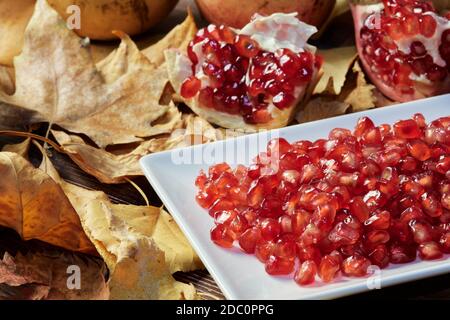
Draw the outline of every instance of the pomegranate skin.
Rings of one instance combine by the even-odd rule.
[[[350,6],[354,21],[355,39],[359,57],[366,75],[377,88],[380,92],[390,99],[397,102],[407,102],[443,94],[450,93],[450,76],[448,76],[443,80],[439,82],[436,82],[430,85],[414,81],[413,92],[411,93],[403,93],[381,80],[374,71],[371,70],[371,64],[366,59],[364,53],[364,46],[361,42],[360,32],[363,28],[365,19],[371,14],[365,11],[367,5],[359,4],[350,2]],[[377,0],[372,2],[377,3]],[[380,0],[379,3],[383,2]]]
[[[263,15],[270,15],[277,12],[288,13],[297,12],[300,20],[304,22],[320,28],[329,16],[335,4],[335,0],[253,0],[249,1],[231,0],[224,1],[220,0],[196,0],[198,6],[204,17],[210,22],[216,24],[223,24],[237,28],[242,28],[249,22],[252,16],[256,13]]]

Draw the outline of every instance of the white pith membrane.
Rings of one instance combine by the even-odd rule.
[[[436,30],[432,37],[428,38],[419,33],[413,36],[406,36],[399,40],[392,40],[397,47],[398,51],[406,55],[411,54],[411,44],[416,41],[423,44],[428,54],[433,59],[433,63],[440,67],[446,67],[446,63],[439,53],[439,48],[442,43],[442,35],[445,31],[450,29],[450,21],[444,17],[440,16],[434,12],[424,12],[423,15],[428,15],[434,18],[436,22]],[[374,14],[381,14],[385,7],[382,2],[369,5],[354,5],[353,10],[354,17],[358,17],[359,19],[355,28],[358,38],[362,26],[364,25],[370,28],[371,26],[367,25],[367,18]],[[398,101],[406,101],[425,97],[431,95],[428,91],[432,92],[433,82],[428,79],[425,73],[418,74],[413,70],[409,77],[409,78],[415,82],[417,92],[415,97],[408,98]],[[443,81],[442,88],[448,87],[450,91],[450,78],[448,74],[447,78]],[[374,67],[363,63],[367,69],[368,68],[375,72]],[[390,54],[394,54],[397,50],[389,50]],[[362,54],[362,48],[358,48],[360,55]],[[386,87],[387,85],[384,81],[380,79]]]
[[[302,22],[296,18],[297,13],[286,14],[277,13],[266,17],[255,15],[252,21],[241,29],[232,29],[237,34],[247,35],[258,44],[261,50],[274,53],[281,49],[288,49],[295,53],[299,53],[307,51],[316,54],[316,48],[306,43],[313,34],[317,32],[317,28]],[[252,124],[245,122],[242,115],[230,114],[200,105],[198,95],[190,99],[181,98],[194,112],[211,122],[227,128],[251,130],[261,128],[276,128],[285,126],[289,123],[297,106],[306,96],[310,94],[320,77],[320,72],[314,66],[312,80],[306,85],[295,86],[294,93],[295,100],[290,107],[282,110],[276,107],[272,102],[272,96],[269,101],[265,101],[268,105],[267,109],[273,118],[270,122],[261,124]],[[182,82],[192,75],[192,63],[186,54],[173,50],[167,50],[165,54],[170,81],[177,94],[180,94]],[[207,59],[202,50],[203,44],[209,40],[206,39],[195,44],[192,48],[198,59],[194,76],[200,80],[202,89],[211,85],[211,80],[203,71],[202,64]],[[245,82],[248,86],[250,79],[247,71]],[[249,71],[252,64],[252,58],[249,64]]]

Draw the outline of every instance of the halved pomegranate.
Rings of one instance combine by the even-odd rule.
[[[450,92],[450,22],[447,17],[440,16],[435,10],[431,1],[411,0],[398,0],[366,1],[361,5],[362,1],[352,0],[352,10],[355,24],[356,42],[360,58],[367,74],[371,80],[383,94],[395,101],[404,102]]]
[[[298,20],[295,14],[277,13],[267,17],[256,15],[253,20],[242,29],[234,29],[224,26],[210,25],[198,32],[187,48],[187,55],[175,50],[166,50],[166,58],[170,82],[175,90],[192,110],[209,121],[227,128],[249,129],[282,127],[289,123],[297,106],[311,91],[317,82],[323,60],[315,54],[316,48],[307,44],[308,38],[318,30]]]

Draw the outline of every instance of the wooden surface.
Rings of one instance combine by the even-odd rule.
[[[114,203],[141,205],[145,204],[142,198],[130,184],[116,185],[107,185],[99,183],[96,179],[84,173],[66,156],[54,152],[51,159],[56,168],[64,179],[71,183],[88,188],[105,191]],[[446,275],[373,291],[347,298],[352,300],[365,299],[399,299],[403,298],[410,299],[450,299],[450,274]],[[175,274],[175,278],[180,281],[193,284],[205,299],[223,299],[224,297],[217,285],[207,271],[195,271],[197,272]],[[338,21],[339,28],[331,27],[325,36],[327,43],[317,43],[322,47],[331,47],[337,44],[352,43],[352,31],[351,16],[347,16]],[[188,0],[183,0],[177,8],[166,21],[155,33],[162,34],[182,20],[187,6],[193,4]],[[148,197],[152,205],[162,205],[160,201],[146,179],[142,177],[135,180]],[[40,157],[38,152],[31,150],[30,160],[36,165],[40,163]],[[141,43],[145,43],[147,38],[151,38],[155,35],[150,33],[149,37],[144,36],[137,40]],[[6,141],[0,138],[0,145]],[[198,13],[194,11],[199,21]],[[2,239],[0,234],[0,249]]]

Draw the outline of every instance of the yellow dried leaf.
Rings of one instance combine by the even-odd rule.
[[[0,92],[0,101],[25,108],[36,112],[29,122],[48,122],[57,124],[73,132],[87,134],[99,147],[142,141],[142,138],[172,131],[170,124],[151,125],[168,111],[169,106],[160,105],[159,101],[167,81],[163,67],[158,71],[152,63],[141,54],[133,42],[125,34],[117,33],[122,39],[121,47],[114,52],[96,67],[87,47],[83,45],[80,38],[70,30],[56,12],[43,0],[37,0],[35,11],[26,29],[22,54],[15,59],[16,83],[16,92],[11,96]]]
[[[161,210],[159,208],[127,205],[120,205],[112,204],[104,192],[88,190],[66,182],[61,179],[45,154],[40,168],[57,181],[66,194],[81,220],[84,230],[109,268],[110,274],[109,286],[111,299],[196,299],[196,292],[193,286],[178,282],[172,277],[172,271],[182,267],[181,271],[189,271],[199,267],[198,259],[192,249],[188,250],[184,244],[183,254],[164,253],[163,249],[169,250],[174,246],[170,243],[165,243],[166,248],[160,248],[157,242],[163,242],[167,237],[163,226],[158,225]],[[181,237],[177,236],[173,241],[180,241]],[[173,224],[170,229],[176,228]],[[167,255],[169,260],[165,260]]]
[[[344,84],[345,83],[347,74],[357,57],[357,51],[355,46],[351,46],[349,47],[344,47],[319,51],[319,55],[323,56],[324,60],[323,70],[324,74],[317,85],[314,91],[314,94],[320,94],[324,93],[328,94],[339,95]]]
[[[8,144],[4,146],[1,150],[1,151],[14,153],[26,159],[28,154],[29,149],[31,140],[32,139],[28,138],[26,139],[20,143],[14,144]]]
[[[105,277],[106,273],[106,267],[101,259],[90,256],[68,252],[55,248],[49,248],[43,247],[39,249],[34,248],[25,254],[18,253],[14,258],[6,252],[2,261],[0,258],[0,283],[15,289],[14,295],[6,298],[11,299],[20,298],[20,294],[29,290],[29,286],[38,290],[33,290],[34,296],[25,297],[29,299],[50,300],[104,300],[109,298],[109,290],[107,286]],[[68,287],[68,271],[73,270],[79,271],[80,281],[80,289],[72,289]],[[76,269],[72,269],[75,265]]]
[[[161,65],[165,61],[164,52],[167,49],[173,48],[177,48],[182,50],[186,50],[189,42],[195,35],[197,31],[197,27],[191,12],[189,11],[187,17],[184,22],[177,26],[172,30],[161,40],[155,44],[141,51],[154,65]]]
[[[80,220],[61,187],[46,173],[33,167],[29,162],[17,154],[9,152],[0,152],[0,225],[13,229],[25,240],[36,239],[70,250],[95,254],[95,248],[85,235],[81,226]]]
[[[350,108],[349,104],[337,100],[333,97],[315,97],[307,103],[304,109],[297,114],[296,119],[299,123],[303,123],[328,118],[345,114]]]
[[[0,49],[0,65],[4,65],[11,66],[13,62],[13,58],[20,53],[23,41],[25,27],[33,12],[35,0],[22,0],[18,1],[14,0],[2,0],[0,3]]]
[[[375,88],[372,84],[368,84],[365,78],[364,73],[361,68],[357,60],[352,68],[353,74],[350,78],[348,82],[354,82],[354,84],[349,84],[346,89],[345,87],[339,100],[343,101],[351,106],[353,111],[356,112],[374,108],[376,99],[373,92]],[[352,76],[354,80],[352,81]]]
[[[192,115],[184,115],[181,120],[181,113],[173,106],[173,117],[177,124],[173,132],[169,135],[153,139],[140,143],[138,147],[130,151],[118,152],[123,150],[114,150],[115,153],[111,152],[91,146],[85,143],[83,139],[76,135],[69,134],[62,131],[52,130],[53,135],[60,146],[82,170],[94,176],[101,182],[111,184],[127,182],[125,178],[144,175],[143,174],[139,164],[139,159],[150,153],[163,151],[198,144],[217,141],[226,138],[238,136],[238,132],[224,131],[215,128],[202,118]]]

